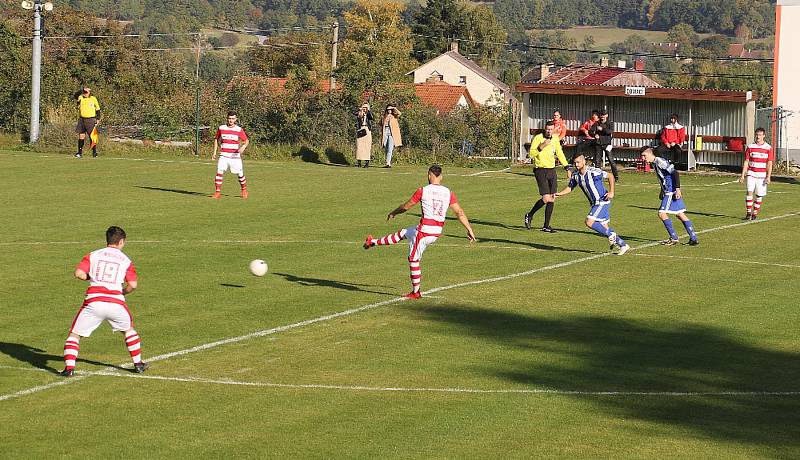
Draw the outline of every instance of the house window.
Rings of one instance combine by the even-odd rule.
[[[467,77],[465,76],[459,76],[459,84],[466,84],[467,82]]]

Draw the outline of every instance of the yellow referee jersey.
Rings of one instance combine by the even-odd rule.
[[[85,118],[92,118],[96,117],[96,112],[100,110],[100,106],[98,100],[93,96],[85,97],[81,94],[78,98],[79,106],[80,117]]]

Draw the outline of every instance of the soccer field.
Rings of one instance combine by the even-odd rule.
[[[653,174],[623,173],[612,209],[612,225],[634,249],[622,257],[609,254],[607,241],[582,225],[589,205],[579,191],[556,201],[552,235],[522,227],[522,216],[535,199],[535,182],[528,168],[488,171],[444,167],[444,181],[457,195],[479,239],[471,244],[452,215],[439,239],[422,258],[422,300],[402,299],[409,288],[406,244],[362,250],[364,235],[382,236],[419,220],[419,207],[387,223],[386,215],[426,182],[425,167],[362,169],[293,162],[245,161],[250,198],[242,201],[235,177],[226,173],[222,200],[211,200],[214,165],[205,159],[87,158],[0,151],[5,196],[0,236],[0,444],[3,458],[93,457],[414,458],[799,458],[800,450],[800,311],[797,300],[800,275],[800,184],[772,183],[758,221],[744,222],[744,192],[733,176],[682,176],[684,196],[701,245],[659,246],[666,233],[657,216],[658,186]],[[125,249],[139,272],[139,289],[128,297],[149,371],[133,374],[123,340],[105,324],[82,342],[75,378],[61,378],[63,341],[87,287],[71,275],[84,254],[103,246],[107,226],[120,225],[129,234]],[[265,258],[271,270],[263,279],[248,274],[248,262]]]

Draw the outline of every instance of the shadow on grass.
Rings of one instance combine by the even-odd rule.
[[[245,285],[229,283],[220,283],[220,286],[225,287],[239,288],[243,288],[247,287]]]
[[[479,243],[492,243],[522,246],[546,251],[555,251],[572,252],[589,254],[593,254],[597,252],[591,250],[567,248],[526,241],[519,241],[497,238],[487,238],[479,236],[477,239]],[[454,235],[449,235],[448,233],[447,238],[453,238],[466,239],[466,236]]]
[[[349,163],[343,152],[330,147],[325,149],[324,154],[327,162],[322,161],[318,152],[306,146],[302,146],[298,151],[292,154],[293,157],[299,157],[303,162],[319,164],[329,166],[349,166]]]
[[[52,361],[60,363],[57,367],[63,367],[63,356],[49,354],[44,350],[26,345],[15,343],[0,342],[0,352],[21,362],[27,363],[36,368],[46,370],[53,373],[58,373],[61,369],[52,367],[48,364]],[[114,368],[120,370],[130,371],[130,370],[111,364],[84,359],[79,357],[76,362]]]
[[[386,295],[397,295],[397,293],[385,292],[364,289],[364,287],[370,287],[370,285],[364,284],[342,282],[333,280],[306,277],[302,277],[284,273],[275,273],[276,275],[284,277],[288,281],[304,286],[310,286],[325,287],[349,291],[370,293]]]
[[[148,190],[157,191],[168,192],[187,195],[198,196],[207,196],[207,193],[177,189],[166,188],[145,186],[134,186],[137,188]]]
[[[730,218],[737,219],[737,218],[741,219],[742,216],[734,216],[722,214],[708,213],[692,211],[687,210],[684,214],[691,215],[697,215],[709,217],[713,217]],[[628,207],[646,210],[659,211],[659,208],[653,207],[649,207],[634,205],[626,205]]]
[[[637,392],[797,392],[800,388],[800,353],[759,348],[740,340],[729,331],[712,326],[675,322],[645,322],[598,316],[540,317],[471,306],[438,304],[412,311],[429,320],[455,326],[456,333],[522,350],[495,363],[489,362],[474,371],[530,387],[585,392],[610,391]],[[632,418],[671,426],[722,441],[734,441],[778,448],[798,448],[800,444],[800,395],[657,395],[574,395],[620,418]],[[524,358],[528,353],[540,358]]]

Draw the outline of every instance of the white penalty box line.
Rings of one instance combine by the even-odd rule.
[[[624,390],[563,390],[543,388],[539,389],[523,388],[502,388],[498,389],[486,388],[452,387],[406,387],[392,386],[388,387],[360,385],[262,382],[252,381],[241,381],[226,379],[212,379],[189,376],[185,377],[144,374],[122,373],[116,370],[104,371],[80,372],[74,378],[85,378],[91,376],[101,376],[121,378],[130,378],[168,382],[269,388],[323,390],[359,392],[420,393],[443,393],[553,395],[608,396],[710,396],[800,396],[800,391],[749,391],[737,390],[715,391],[646,391]],[[49,372],[43,369],[0,365],[0,368],[31,372]]]
[[[608,396],[766,396],[800,396],[800,391],[707,391],[703,392],[683,391],[644,391],[612,390],[602,391],[511,388],[497,389],[454,387],[387,387],[356,385],[311,384],[300,384],[265,382],[242,381],[188,377],[177,377],[154,375],[123,373],[112,371],[96,371],[89,375],[101,376],[145,379],[161,381],[254,387],[281,388],[287,389],[336,390],[360,392],[426,393],[504,394],[557,395]]]
[[[398,297],[315,318],[220,340],[177,351],[154,356],[149,358],[148,362],[156,362],[171,358],[248,340],[331,320],[377,308],[411,300],[404,297]],[[457,288],[491,283],[509,280],[542,272],[562,268],[580,263],[611,256],[608,252],[584,257],[512,274],[453,284],[423,291],[423,296]],[[30,388],[13,393],[0,396],[0,401],[12,399],[75,382],[93,374],[83,374],[72,378]],[[799,211],[753,221],[746,221],[699,231],[698,234],[707,233],[746,226],[759,224],[800,215]],[[639,250],[660,245],[658,241],[638,246],[632,250]],[[106,372],[113,371],[113,366],[102,370]]]

